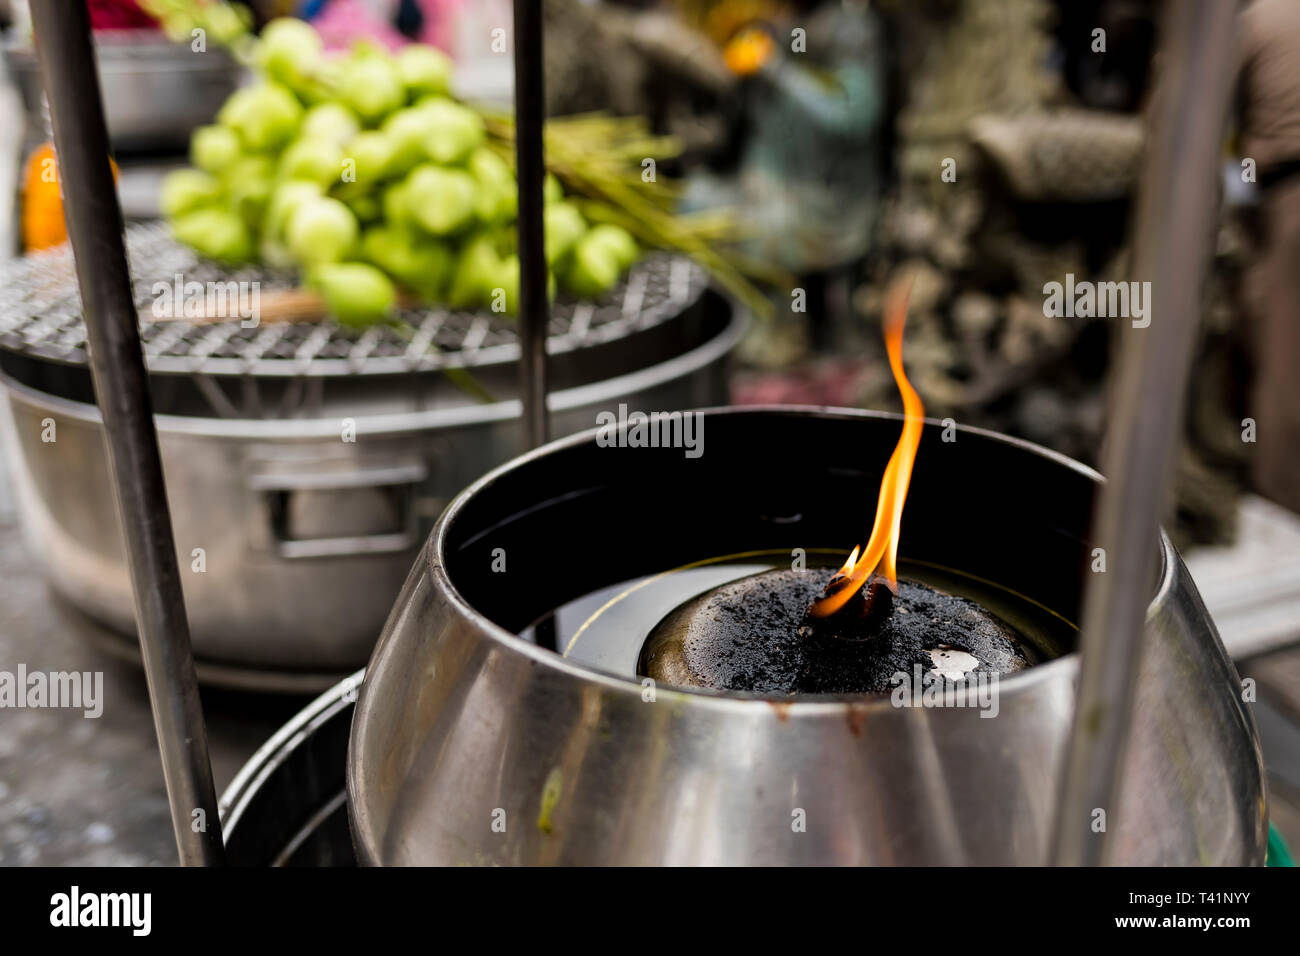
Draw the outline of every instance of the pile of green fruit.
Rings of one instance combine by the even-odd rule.
[[[503,143],[489,141],[483,115],[449,96],[450,61],[434,47],[410,44],[394,54],[363,41],[344,55],[327,56],[313,27],[297,19],[278,19],[266,25],[251,55],[258,82],[235,91],[218,113],[216,124],[197,129],[191,141],[191,168],[171,173],[162,187],[161,208],[178,238],[206,257],[233,264],[251,262],[301,269],[307,285],[320,291],[332,316],[344,324],[366,325],[390,318],[400,298],[514,315],[518,308],[520,263],[515,249],[516,181]],[[640,255],[631,233],[612,223],[590,225],[554,177],[547,174],[544,225],[552,296],[557,286],[581,297],[597,297],[611,289]]]

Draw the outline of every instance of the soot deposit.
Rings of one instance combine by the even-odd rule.
[[[812,567],[804,571],[772,570],[742,578],[693,598],[669,613],[651,632],[640,654],[638,673],[666,684],[779,695],[885,693],[893,687],[895,673],[912,674],[915,664],[927,671],[936,666],[932,650],[966,651],[980,662],[976,671],[1005,673],[1022,669],[1030,663],[1014,630],[971,600],[900,578],[897,596],[874,594],[870,614],[862,615],[863,600],[857,598],[838,613],[823,619],[805,618],[805,611],[822,592],[834,571]]]

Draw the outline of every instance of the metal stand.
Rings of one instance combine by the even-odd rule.
[[[549,321],[548,272],[544,248],[543,210],[544,159],[543,146],[544,103],[543,58],[543,33],[541,0],[514,0],[514,58],[516,165],[518,192],[518,252],[520,263],[520,307],[519,312],[521,392],[526,442],[530,449],[545,443],[550,438],[547,406],[546,343]]]
[[[123,239],[123,224],[109,161],[109,148],[87,10],[83,0],[41,0],[31,7],[43,81],[52,117],[59,177],[86,318],[93,381],[106,432],[119,511],[124,530],[142,652],[180,862],[185,865],[220,864],[225,858],[206,736],[145,369]]]
[[[1132,728],[1132,711],[1147,607],[1157,574],[1159,522],[1165,508],[1179,439],[1189,369],[1199,332],[1204,271],[1215,241],[1219,159],[1234,66],[1233,44],[1238,5],[1220,0],[1170,0],[1165,9],[1162,73],[1137,209],[1134,278],[1151,282],[1149,326],[1134,328],[1123,320],[1102,469],[1107,478],[1094,519],[1095,541],[1106,550],[1106,572],[1093,574],[1085,595],[1077,703],[1054,832],[1053,863],[1068,865],[1105,863],[1108,833],[1093,831],[1095,809],[1105,810],[1113,823],[1120,774]]]

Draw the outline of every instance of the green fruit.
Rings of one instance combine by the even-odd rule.
[[[485,224],[496,225],[513,222],[517,215],[517,191],[514,187],[501,184],[483,184],[478,186],[475,208],[477,217]]]
[[[226,169],[221,177],[231,208],[242,217],[250,227],[257,228],[263,219],[273,185],[275,163],[268,157],[255,155],[242,157]]]
[[[406,196],[410,204],[409,213],[415,223],[435,236],[451,235],[472,223],[475,215],[476,189],[474,179],[465,172],[426,164],[415,169],[405,181]]]
[[[219,109],[216,115],[217,123],[238,132],[236,128],[236,120],[242,120],[245,114],[249,111],[251,102],[255,97],[255,86],[243,86],[236,89],[225,101]]]
[[[343,151],[341,147],[328,140],[298,139],[282,154],[277,172],[281,179],[313,182],[323,187],[339,181],[345,169]]]
[[[218,114],[218,122],[235,130],[247,148],[254,151],[264,152],[277,150],[293,138],[297,131],[303,112],[301,105],[289,90],[277,84],[267,83],[237,90],[225,103]]]
[[[491,289],[497,286],[496,280],[502,269],[502,262],[492,238],[484,233],[474,237],[463,247],[448,294],[449,303],[455,308],[472,308],[487,304]]]
[[[391,225],[409,225],[413,224],[405,181],[391,185],[383,191],[381,198],[381,206],[384,220]]]
[[[434,47],[413,43],[401,49],[396,58],[397,70],[410,96],[414,98],[430,94],[447,94],[452,73],[452,63],[446,55]]]
[[[445,244],[398,226],[382,224],[367,229],[362,238],[362,251],[366,259],[383,270],[409,288],[425,301],[436,301],[442,296],[453,265],[453,255]]]
[[[430,97],[417,104],[415,110],[427,120],[426,132],[422,144],[425,155],[436,162],[445,165],[460,163],[486,141],[486,129],[482,117],[476,112],[450,100],[439,97]]]
[[[312,66],[311,75],[303,79],[285,84],[304,102],[310,106],[314,106],[336,101],[341,75],[343,57],[328,54]]]
[[[160,208],[164,216],[171,219],[199,208],[217,203],[222,199],[222,189],[219,181],[207,173],[191,169],[181,169],[167,175],[163,182],[160,193]]]
[[[299,134],[302,139],[325,140],[341,147],[359,133],[361,127],[359,120],[346,106],[335,102],[326,102],[310,107],[303,116]]]
[[[322,293],[331,314],[341,324],[356,327],[363,327],[383,321],[391,316],[396,306],[396,291],[391,281],[379,269],[367,264],[350,262],[321,265],[312,269],[308,276],[308,284]]]
[[[285,240],[288,225],[293,215],[302,203],[320,198],[323,194],[318,184],[302,181],[287,181],[274,186],[268,204],[262,231],[265,236],[278,240]]]
[[[329,195],[342,202],[352,211],[358,222],[364,225],[383,220],[383,209],[380,194],[353,183],[346,183],[331,190]]]
[[[258,246],[258,257],[264,264],[277,269],[291,269],[295,264],[294,259],[283,240],[269,235],[263,235]]]
[[[514,186],[515,178],[512,170],[507,162],[491,149],[484,147],[475,150],[466,162],[466,166],[476,179],[485,183]]]
[[[395,151],[392,139],[386,134],[376,131],[365,131],[352,138],[345,146],[343,152],[345,160],[351,160],[353,165],[351,172],[354,177],[351,181],[362,187],[369,188],[376,186],[388,176],[393,166]]]
[[[247,34],[251,25],[251,15],[245,6],[227,3],[213,3],[203,8],[199,13],[208,32],[219,44],[228,47]]]
[[[165,14],[161,21],[162,30],[169,40],[174,43],[191,43],[193,38],[192,31],[198,27],[198,22],[190,13],[183,10],[175,10]]]
[[[390,162],[390,172],[399,175],[408,171],[424,159],[423,145],[428,129],[426,117],[414,108],[405,108],[394,113],[386,119],[380,130],[388,137],[394,153]]]
[[[602,224],[594,227],[584,239],[584,242],[605,246],[613,252],[618,263],[620,272],[631,266],[637,259],[640,253],[635,240],[627,230],[619,226],[611,224]]]
[[[577,242],[573,250],[573,257],[565,276],[565,284],[572,291],[581,297],[597,298],[608,292],[617,282],[621,271],[616,251],[607,244],[590,241],[591,232]]]
[[[239,215],[252,230],[257,231],[263,221],[273,186],[270,179],[259,178],[233,182],[228,190],[233,210]]]
[[[172,222],[172,228],[178,240],[190,246],[204,256],[229,263],[243,262],[252,258],[254,251],[252,236],[245,223],[236,213],[223,209],[200,209],[181,216]]]
[[[587,229],[586,222],[578,209],[569,203],[558,202],[545,206],[543,213],[545,238],[546,258],[549,265],[554,265],[568,255],[578,240],[583,236]]]
[[[343,202],[327,197],[304,200],[293,213],[289,221],[286,237],[289,250],[301,264],[319,264],[339,261],[351,252],[357,241],[359,229],[356,217]]]
[[[509,166],[499,155],[485,147],[480,147],[469,158],[467,166],[477,185],[476,214],[481,221],[489,224],[505,222],[514,219],[517,213],[517,187],[514,175]]]
[[[344,61],[340,68],[339,85],[339,97],[364,121],[371,124],[378,122],[405,103],[405,87],[394,63],[384,54],[358,51]]]
[[[254,176],[261,178],[269,178],[273,177],[277,167],[277,160],[273,157],[261,154],[250,154],[242,156],[223,170],[219,178],[228,185],[237,178]]]
[[[513,316],[517,315],[519,310],[520,276],[521,269],[518,255],[509,255],[500,261],[499,269],[492,280],[494,284],[488,290],[488,305],[493,311]]]
[[[497,258],[489,273],[486,260],[477,278],[481,290],[479,303],[494,312],[514,316],[518,315],[521,302],[521,265],[518,255],[513,253]],[[553,301],[556,293],[555,277],[548,271],[547,278],[547,298]]]
[[[267,76],[294,88],[306,83],[311,79],[314,68],[322,58],[323,44],[315,29],[304,21],[289,17],[271,20],[261,32],[257,52],[258,63]]]
[[[228,127],[217,125],[202,126],[193,133],[190,146],[190,157],[192,164],[202,170],[216,174],[231,166],[241,155],[242,145],[238,135]]]
[[[544,203],[549,204],[559,202],[564,199],[564,195],[562,187],[558,179],[552,173],[547,173],[544,178],[543,189]]]

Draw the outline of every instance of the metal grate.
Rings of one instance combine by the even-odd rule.
[[[127,231],[127,246],[147,365],[152,373],[258,376],[316,376],[385,374],[477,366],[516,360],[520,351],[513,320],[499,315],[420,308],[401,310],[402,326],[351,330],[328,321],[268,323],[245,329],[237,319],[216,323],[194,323],[181,319],[156,321],[150,317],[157,283],[171,284],[179,274],[185,282],[256,282],[260,294],[296,287],[295,273],[256,267],[225,269],[176,242],[163,222],[133,224]],[[86,333],[71,251],[67,245],[0,265],[0,347],[56,362],[86,365]],[[548,351],[554,354],[613,340],[672,318],[699,297],[708,283],[705,271],[687,258],[653,252],[636,265],[610,294],[595,303],[561,298],[553,306]]]

